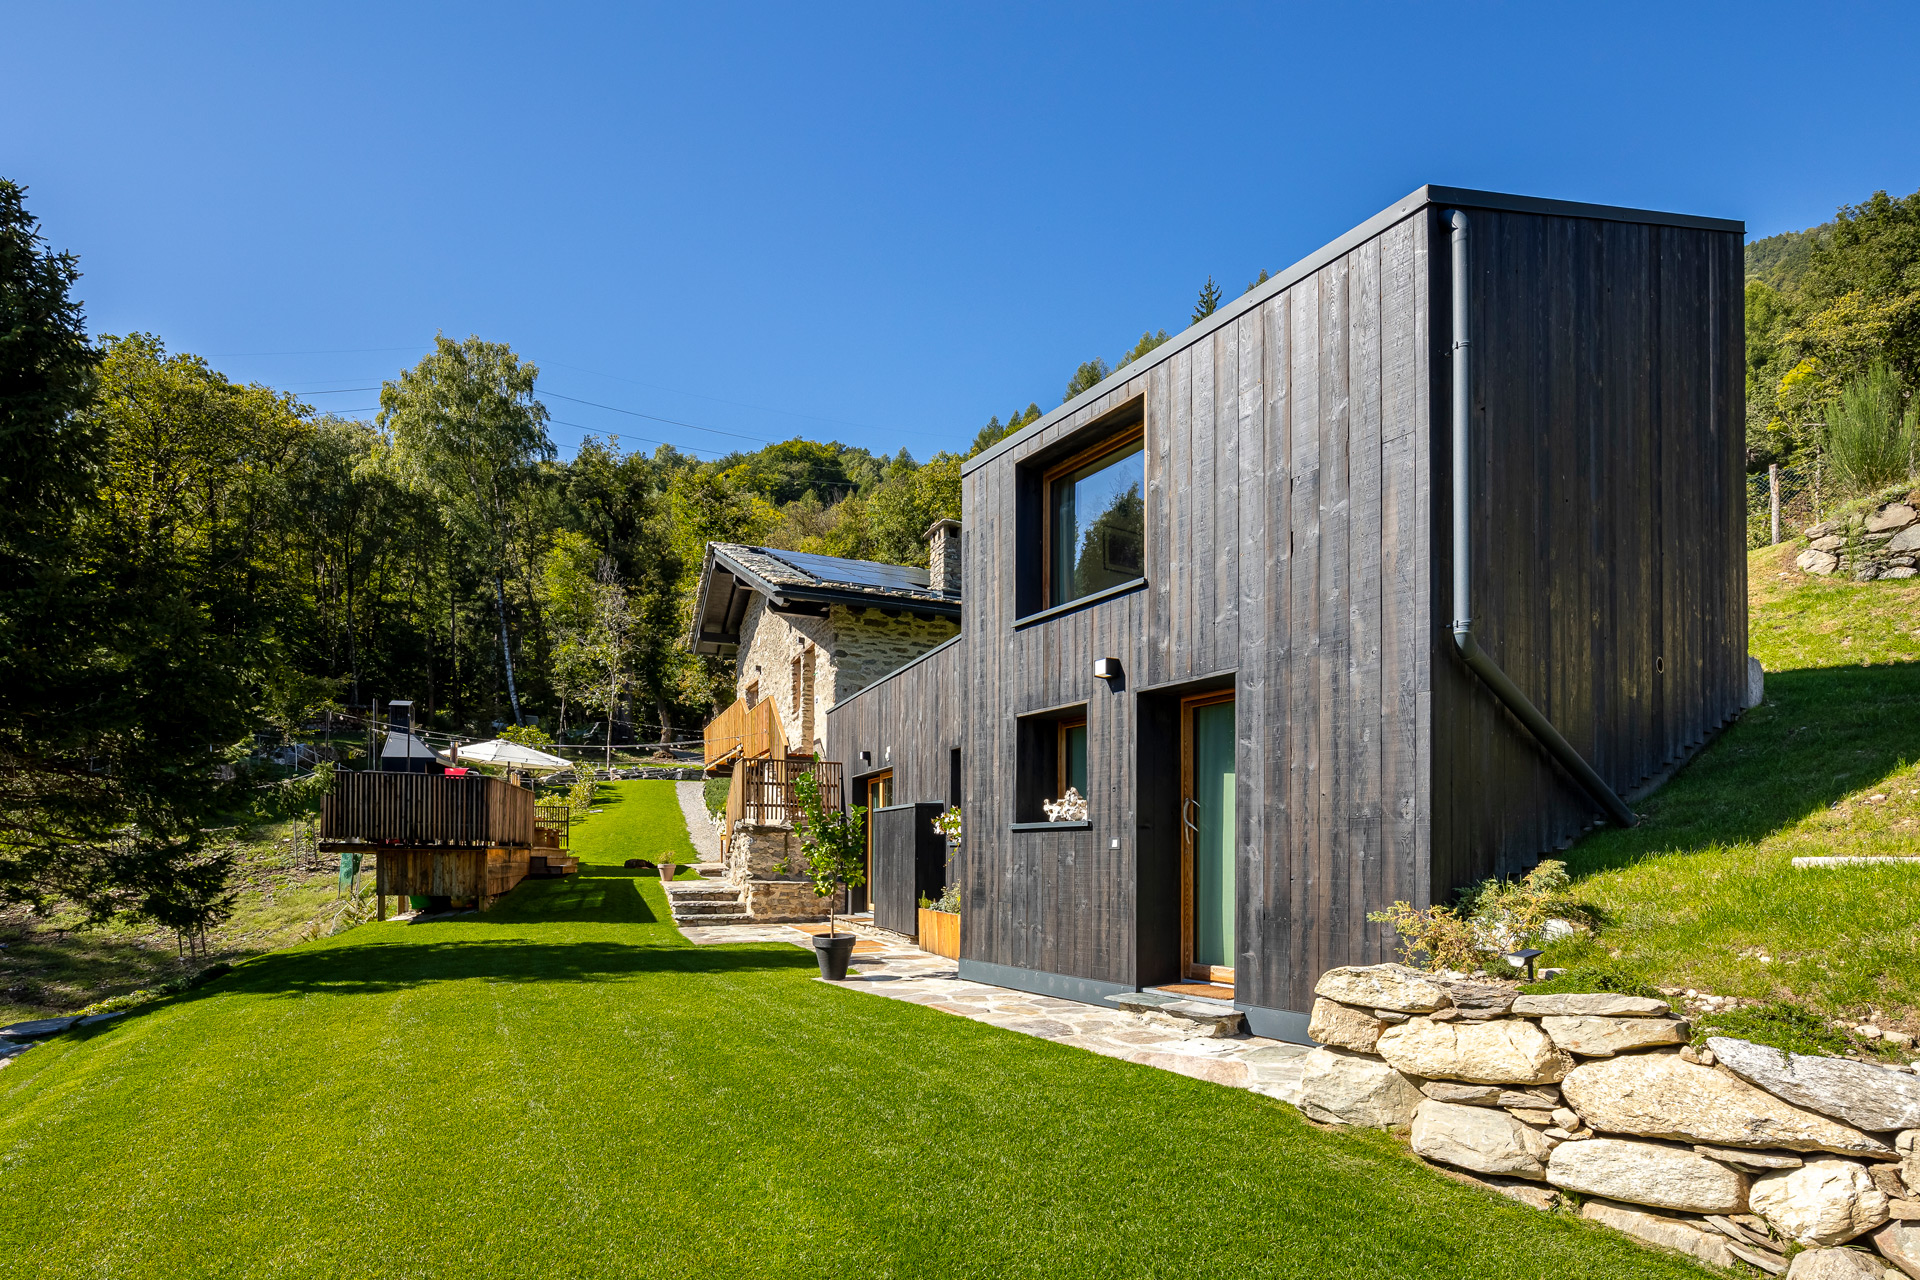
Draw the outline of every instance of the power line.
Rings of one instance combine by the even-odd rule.
[[[535,396],[549,396],[588,406],[671,425],[729,436],[765,444],[777,443],[765,438],[698,425],[564,395],[556,392],[535,390]]]
[[[422,350],[429,348],[421,343],[404,346],[379,348],[334,349],[302,351],[201,353],[210,358],[293,356],[324,354],[354,354]]]
[[[875,431],[883,429],[868,424],[743,402],[687,391],[555,361],[540,361],[544,365],[571,370],[651,389],[727,405],[752,409],[756,411],[780,414],[805,420]]]

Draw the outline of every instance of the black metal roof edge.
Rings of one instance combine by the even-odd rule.
[[[964,639],[966,633],[962,629],[953,636],[882,675],[846,698],[838,701],[826,711],[829,716],[841,708],[849,705],[856,699]]]
[[[1099,383],[962,464],[963,477],[1060,422],[1065,417],[1115,391],[1343,255],[1409,217],[1435,204],[1508,211],[1745,233],[1745,222],[1533,197],[1431,184],[1426,184],[1272,276],[1267,282],[1223,307],[1134,363],[1121,367]]]

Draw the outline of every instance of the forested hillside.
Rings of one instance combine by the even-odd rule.
[[[1912,389],[1920,375],[1920,194],[1891,198],[1882,190],[1858,205],[1843,206],[1832,223],[1757,240],[1747,247],[1746,342],[1749,467],[1757,470],[1777,462],[1812,472],[1818,462],[1829,485],[1823,501],[1862,494],[1906,478],[1912,470],[1913,428]]]
[[[564,459],[550,437],[537,369],[502,343],[437,337],[433,353],[387,380],[371,421],[333,417],[273,388],[239,385],[158,334],[90,335],[78,294],[80,260],[47,245],[18,186],[0,178],[0,909],[12,903],[152,921],[189,931],[224,911],[231,861],[209,852],[208,831],[229,818],[311,800],[265,781],[259,752],[322,717],[412,697],[430,728],[485,737],[511,725],[559,736],[612,732],[617,743],[686,741],[732,693],[728,663],[689,654],[682,643],[706,542],[723,540],[924,566],[923,531],[939,516],[959,517],[959,453],[915,458],[799,438],[705,461],[667,444],[646,456],[591,436]],[[975,452],[1042,415],[1038,400],[974,432]],[[1064,399],[1096,383],[1115,367],[1096,357],[1071,372]],[[1168,339],[1162,328],[1117,357],[1123,365]],[[1221,293],[1209,279],[1192,318],[1211,313]]]

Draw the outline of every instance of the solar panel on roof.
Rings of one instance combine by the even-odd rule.
[[[762,552],[822,581],[851,584],[893,590],[927,590],[930,584],[926,569],[782,550],[776,552],[762,549]]]

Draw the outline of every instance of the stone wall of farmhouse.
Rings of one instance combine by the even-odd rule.
[[[832,610],[836,644],[836,668],[833,693],[834,701],[852,696],[879,678],[958,634],[959,622],[946,619],[919,619],[904,613],[890,617],[880,610],[836,607]]]
[[[757,684],[759,699],[775,701],[790,751],[800,755],[813,749],[815,741],[824,739],[826,709],[832,705],[831,678],[834,631],[832,618],[771,611],[764,597],[755,595],[742,621],[736,667],[736,697],[746,698],[749,688]],[[800,689],[794,689],[796,661],[798,665]]]
[[[791,751],[798,753],[824,748],[826,713],[840,700],[958,633],[958,623],[950,620],[922,620],[903,612],[892,617],[878,609],[833,606],[826,618],[770,611],[764,597],[756,596],[742,621],[736,668],[736,697],[745,698],[750,687],[757,685],[759,698],[775,701]]]

